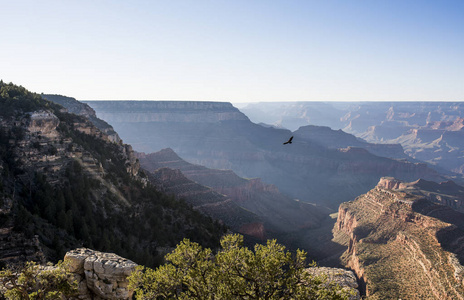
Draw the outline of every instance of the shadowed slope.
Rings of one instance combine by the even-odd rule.
[[[260,179],[245,179],[238,176],[233,172],[229,170],[220,170],[210,169],[202,166],[191,164],[181,159],[175,152],[170,149],[164,149],[158,152],[150,154],[138,154],[142,167],[156,174],[167,167],[180,170],[185,177],[204,186],[208,187],[220,194],[224,195],[234,203],[243,209],[254,214],[264,221],[266,232],[271,232],[271,234],[277,234],[285,232],[292,232],[300,230],[318,227],[321,222],[326,216],[329,210],[324,208],[294,200],[281,194],[275,186],[263,184]],[[213,211],[215,206],[210,206]]]

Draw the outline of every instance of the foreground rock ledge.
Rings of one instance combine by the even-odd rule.
[[[82,300],[93,299],[131,299],[134,291],[129,289],[128,277],[135,269],[137,264],[127,259],[121,257],[113,253],[105,253],[86,248],[79,248],[66,253],[64,260],[67,266],[68,271],[72,273],[75,279],[78,283],[78,294],[77,298]],[[322,267],[313,267],[306,270],[313,275],[326,275],[328,280],[336,283],[346,290],[353,291],[353,296],[349,299],[360,299],[356,278],[352,272],[347,270],[341,269]]]
[[[113,253],[104,253],[85,248],[79,248],[74,250],[67,252],[64,259],[68,266],[68,271],[74,274],[75,278],[78,282],[78,299],[131,299],[133,291],[128,288],[128,277],[135,268],[137,264],[127,259],[121,257]]]

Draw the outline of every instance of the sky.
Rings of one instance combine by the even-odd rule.
[[[82,100],[192,100],[242,102],[281,101],[464,101],[464,0],[384,0],[317,0],[227,0],[103,1],[0,0],[0,79],[23,86],[33,92],[59,94]]]

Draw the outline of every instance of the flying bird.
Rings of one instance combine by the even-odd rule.
[[[284,145],[287,144],[291,144],[292,142],[293,137],[292,135],[288,141],[283,143]]]

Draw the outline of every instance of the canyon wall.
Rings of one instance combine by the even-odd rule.
[[[110,124],[124,122],[132,123],[153,122],[172,122],[215,123],[220,121],[237,120],[248,120],[248,118],[233,107],[232,104],[225,102],[185,101],[87,101],[86,103],[96,110],[98,117],[106,121]]]
[[[165,148],[171,148],[188,162],[216,169],[230,169],[243,178],[261,178],[264,183],[275,185],[281,192],[304,202],[315,203],[337,209],[339,204],[371,189],[382,176],[394,176],[404,180],[415,180],[421,177],[432,180],[444,180],[437,172],[420,163],[406,161],[399,145],[372,145],[358,140],[353,136],[324,127],[303,128],[293,133],[288,130],[261,126],[250,122],[247,117],[229,103],[150,101],[91,101],[86,102],[95,109],[98,115],[107,120],[118,132],[124,140],[132,145],[136,151],[148,153],[159,151]],[[291,145],[283,145],[293,134],[295,137]],[[372,154],[375,153],[394,157],[399,159],[391,159]]]
[[[342,257],[344,265],[354,271],[363,284],[363,290],[370,299],[420,299],[464,299],[463,279],[462,254],[460,250],[449,245],[462,239],[464,232],[459,228],[462,224],[453,224],[453,220],[458,221],[462,219],[464,215],[446,207],[439,206],[419,195],[415,195],[399,189],[402,183],[397,180],[384,178],[375,188],[351,201],[340,205],[337,222],[334,227],[334,240],[348,247]],[[452,241],[443,238],[443,232],[453,232]],[[436,212],[441,207],[440,215]]]
[[[191,238],[205,246],[215,247],[226,228],[192,208],[184,202],[159,191],[149,183],[145,172],[140,172],[140,166],[131,146],[111,139],[107,133],[83,115],[90,113],[85,108],[82,116],[68,113],[66,109],[20,87],[0,82],[0,89],[10,91],[13,96],[3,91],[0,102],[0,265],[23,262],[27,260],[41,261],[54,261],[62,257],[66,250],[82,245],[104,251],[113,251],[150,266],[158,264],[162,259],[162,248],[171,248],[184,238]]]
[[[214,218],[222,221],[236,231],[262,239],[278,236],[284,241],[286,233],[317,228],[329,212],[326,208],[316,206],[292,199],[280,193],[276,186],[263,183],[259,178],[249,179],[242,178],[230,170],[224,170],[210,169],[203,166],[188,163],[182,159],[171,149],[165,149],[151,154],[137,153],[138,157],[143,168],[152,172],[154,183],[165,191],[172,193],[186,200],[193,205],[195,209],[201,210]]]
[[[42,94],[42,97],[45,99],[58,104],[64,107],[67,112],[85,117],[87,119],[93,123],[96,127],[106,135],[106,138],[113,142],[122,143],[122,142],[118,134],[114,131],[113,127],[101,119],[97,118],[95,110],[88,105],[82,102],[77,101],[75,98],[60,95]]]
[[[255,123],[261,122],[294,130],[306,125],[329,126],[334,129],[341,129],[371,143],[377,143],[400,144],[407,154],[412,158],[426,162],[441,172],[445,171],[462,175],[464,171],[463,149],[464,131],[464,102],[402,102],[310,102],[252,103],[240,109]]]

